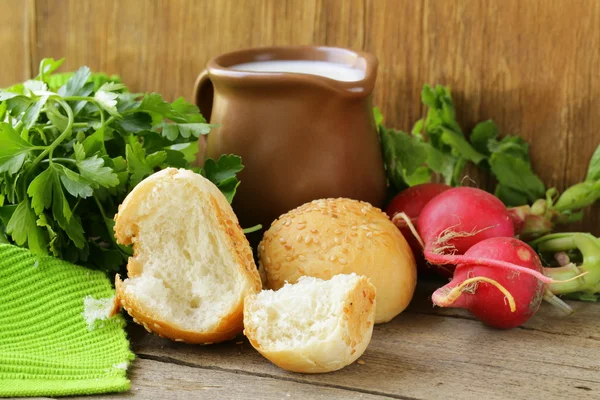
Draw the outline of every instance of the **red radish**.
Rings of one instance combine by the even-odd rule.
[[[504,204],[497,198],[491,194],[480,189],[468,187],[460,187],[448,190],[440,194],[430,201],[423,209],[417,223],[419,233],[425,244],[425,256],[429,251],[440,255],[447,250],[452,253],[463,254],[473,245],[482,240],[493,237],[514,237],[514,230],[512,221]]]
[[[392,221],[398,227],[408,243],[415,256],[420,274],[425,275],[431,272],[432,268],[428,267],[423,256],[423,248],[404,219],[399,217],[399,213],[404,213],[413,224],[416,225],[419,215],[428,202],[439,194],[447,190],[451,189],[451,186],[439,183],[426,183],[413,186],[397,194],[388,205],[385,211]],[[451,272],[447,275],[452,276]]]
[[[453,267],[447,268],[440,266],[433,267],[427,263],[423,254],[423,247],[411,230],[417,222],[422,209],[432,199],[439,194],[453,187],[442,183],[423,183],[404,190],[394,197],[387,207],[385,211],[392,221],[398,228],[408,243],[415,257],[417,264],[417,270],[420,278],[425,277],[432,277],[439,276],[441,271],[448,278],[452,276]],[[408,225],[407,218],[413,226]]]
[[[454,271],[454,265],[460,262],[453,258],[456,254],[463,254],[472,246],[482,240],[493,237],[514,237],[514,230],[512,221],[505,206],[499,199],[487,192],[476,188],[464,187],[449,189],[433,198],[423,209],[417,222],[418,232],[425,245],[424,252],[425,257],[431,264],[435,265],[442,274],[448,275],[447,271]]]
[[[546,283],[556,283],[556,281],[536,271],[508,262],[495,259],[475,258],[463,255],[470,247],[483,240],[495,237],[514,237],[513,224],[506,208],[501,201],[492,195],[480,189],[465,187],[461,187],[448,190],[438,195],[429,202],[422,211],[417,222],[418,226],[418,231],[424,243],[424,257],[431,263],[437,265],[458,264],[462,263],[477,264],[527,273]]]
[[[466,308],[481,321],[496,328],[506,329],[520,326],[536,313],[544,296],[545,284],[532,275],[519,273],[515,271],[488,266],[486,260],[496,260],[517,265],[541,273],[543,269],[540,261],[535,251],[525,243],[515,238],[497,237],[483,240],[474,245],[466,251],[465,256],[472,260],[485,260],[481,264],[476,262],[469,262],[461,263],[456,267],[452,281],[445,286],[435,291],[432,297],[434,304],[444,307]]]

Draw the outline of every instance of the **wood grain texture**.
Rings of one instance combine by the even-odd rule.
[[[571,302],[577,313],[570,317],[562,317],[551,307],[545,304],[537,315],[522,328],[505,331],[491,329],[474,320],[465,311],[433,309],[428,298],[432,289],[428,283],[420,287],[409,309],[389,323],[376,326],[371,343],[361,359],[364,364],[355,363],[337,372],[317,375],[294,374],[281,370],[263,358],[242,338],[228,343],[210,346],[191,346],[173,342],[148,334],[141,328],[131,324],[130,331],[135,353],[143,360],[148,359],[198,368],[198,377],[215,369],[231,373],[247,374],[298,383],[313,385],[317,388],[332,387],[391,398],[410,399],[438,399],[442,392],[445,399],[565,399],[597,399],[600,393],[600,368],[599,353],[600,309],[595,304]],[[265,399],[275,395],[269,385],[261,386]],[[307,398],[317,398],[316,392]]]
[[[267,400],[284,399],[309,399],[313,398],[334,399],[350,399],[383,400],[384,397],[362,393],[331,387],[315,387],[309,384],[299,382],[276,379],[266,376],[259,376],[252,374],[247,374],[242,371],[230,371],[219,368],[202,368],[192,363],[178,362],[158,357],[155,359],[136,359],[133,363],[129,373],[132,383],[130,391],[117,394],[93,396],[93,399],[111,399],[134,398],[148,400],[227,399],[263,399]],[[85,397],[76,397],[64,397],[64,399],[85,399]]]
[[[182,95],[190,100],[194,80],[208,59],[223,52],[251,46],[310,44],[341,46],[373,52],[379,58],[380,66],[373,102],[383,110],[388,125],[407,130],[424,113],[419,100],[423,83],[451,85],[460,121],[468,133],[477,121],[492,119],[499,125],[501,134],[519,134],[530,143],[534,168],[547,184],[562,189],[583,179],[589,157],[600,141],[600,78],[600,2],[592,0],[503,0],[454,1],[414,0],[135,0],[126,1],[28,0],[35,16],[32,30],[26,27],[26,9],[19,0],[6,0],[8,6],[0,17],[0,49],[3,54],[14,54],[2,68],[0,83],[22,79],[42,57],[67,57],[66,69],[71,69],[87,63],[92,69],[120,74],[134,91],[158,91],[171,100]],[[589,211],[585,221],[569,228],[590,230],[600,235],[600,205]],[[472,167],[468,173],[477,186],[490,188],[494,185]],[[28,46],[22,46],[28,31],[36,33],[28,60]]]
[[[21,0],[4,0],[1,5],[0,18],[0,54],[2,57],[2,64],[0,67],[0,88],[8,86],[22,81],[28,78],[31,74],[30,67],[30,34],[29,30],[30,26],[27,21],[31,11],[29,2]]]

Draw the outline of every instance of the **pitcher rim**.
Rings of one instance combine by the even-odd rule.
[[[254,85],[258,83],[272,83],[274,78],[278,78],[277,83],[303,83],[316,84],[345,93],[350,96],[364,96],[370,94],[373,90],[375,83],[378,65],[378,60],[374,54],[342,47],[307,45],[291,45],[289,46],[268,46],[245,48],[224,53],[210,59],[206,65],[210,77],[224,80],[230,84],[245,85]],[[344,65],[364,71],[364,77],[356,81],[342,81],[319,75],[289,72],[253,71],[235,70],[230,68],[231,66],[255,61],[270,61],[272,60],[290,60],[327,61]],[[362,66],[360,60],[365,60]]]

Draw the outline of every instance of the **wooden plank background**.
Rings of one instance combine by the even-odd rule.
[[[468,131],[477,121],[490,118],[497,122],[503,134],[519,134],[530,142],[534,167],[545,182],[561,189],[582,179],[590,156],[600,140],[600,1],[594,0],[271,0],[103,0],[0,0],[3,9],[0,15],[0,87],[22,80],[36,71],[40,59],[44,57],[67,57],[66,68],[73,69],[85,63],[95,70],[119,74],[134,91],[158,91],[170,99],[183,95],[190,100],[194,81],[208,59],[223,52],[250,46],[297,44],[315,44],[341,46],[373,52],[381,61],[373,102],[383,110],[388,126],[407,129],[423,114],[419,94],[424,83],[442,83],[452,87],[461,123]],[[583,224],[576,226],[600,234],[600,207],[594,207]],[[479,186],[490,185],[479,176],[474,175]]]

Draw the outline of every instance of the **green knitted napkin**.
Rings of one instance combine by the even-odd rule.
[[[29,250],[6,244],[0,244],[0,397],[25,396],[56,396],[90,394],[126,391],[131,386],[126,374],[127,367],[134,356],[130,349],[124,328],[125,322],[121,315],[106,319],[110,298],[115,295],[110,282],[102,272],[89,270],[51,257],[34,255]]]

